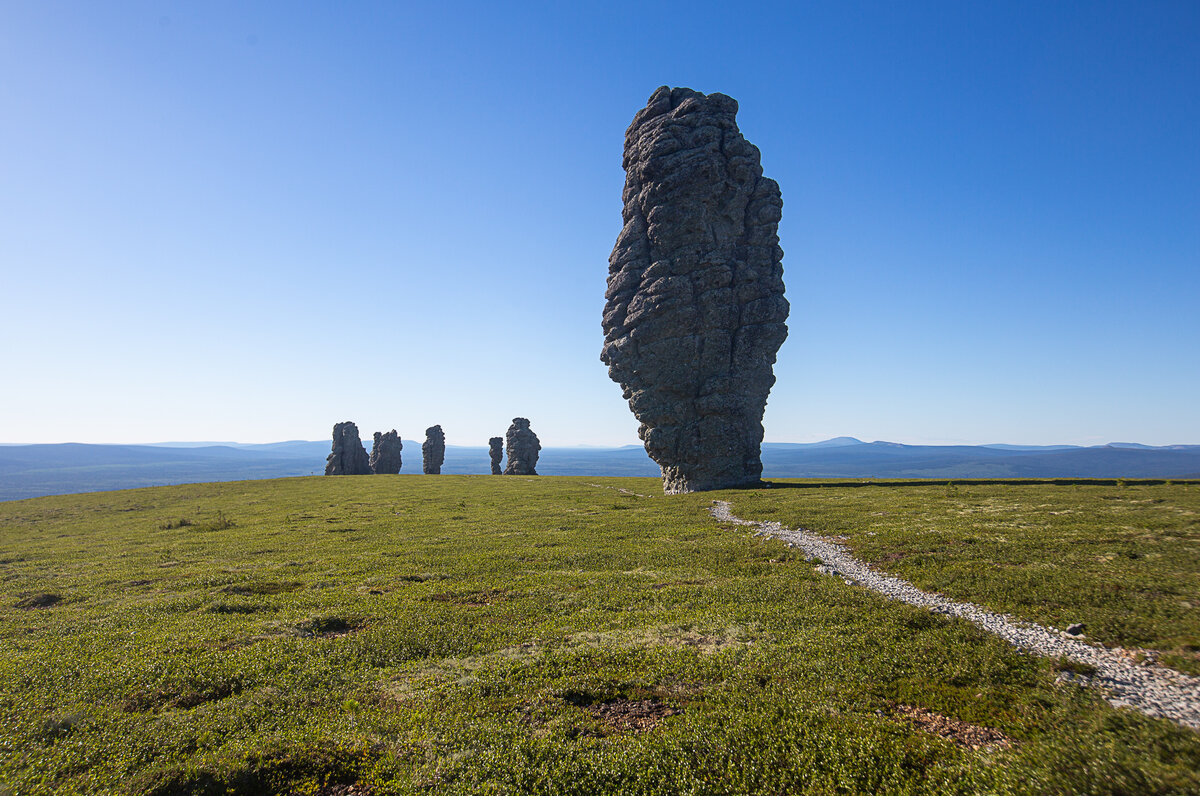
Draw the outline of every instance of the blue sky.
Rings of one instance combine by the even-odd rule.
[[[842,434],[913,443],[1200,443],[1200,3],[959,3],[763,3],[740,11],[726,3],[4,3],[0,12],[0,293],[5,298],[0,442],[323,439],[340,419],[413,437],[440,422],[451,444],[481,444],[524,414],[547,445],[636,443],[636,423],[598,358],[607,257],[620,226],[622,132],[656,87],[669,83],[736,97],[742,132],[761,149],[765,173],[780,182],[785,204],[780,233],[791,316],[765,421],[767,441],[811,441]]]

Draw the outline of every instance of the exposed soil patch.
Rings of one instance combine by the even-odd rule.
[[[1006,748],[1012,746],[1013,741],[998,730],[947,717],[927,709],[908,705],[899,705],[894,708],[902,721],[918,729],[938,736],[965,748],[978,749],[988,747]]]
[[[242,683],[238,678],[216,680],[206,683],[188,683],[178,688],[164,687],[153,689],[140,690],[130,694],[121,702],[121,708],[127,712],[147,712],[166,707],[190,709],[206,703],[221,700],[242,692]]]
[[[428,599],[432,601],[449,603],[462,606],[475,607],[487,606],[507,599],[508,591],[494,588],[488,590],[474,591],[457,593],[453,592],[444,592],[430,595]]]
[[[425,574],[408,574],[396,576],[396,581],[405,582],[420,583],[433,580],[445,580],[448,576],[440,574],[423,573]]]
[[[635,700],[620,698],[608,702],[592,704],[583,707],[599,721],[617,732],[634,733],[642,733],[652,729],[668,716],[678,714],[679,710],[652,699]]]
[[[269,606],[259,604],[241,603],[219,602],[211,605],[204,609],[206,613],[221,614],[250,614],[272,610]]]
[[[225,530],[235,527],[236,523],[221,512],[217,512],[216,516],[201,520],[194,520],[186,517],[174,518],[163,521],[157,526],[161,530],[171,530],[185,528],[192,528],[197,531],[204,531]]]
[[[41,724],[39,735],[42,739],[52,741],[63,736],[68,735],[87,720],[87,715],[81,711],[67,715],[47,717]]]
[[[294,629],[299,635],[307,637],[322,637],[327,638],[342,637],[360,628],[360,622],[335,616],[313,618],[297,624]]]
[[[39,593],[27,596],[21,599],[15,604],[17,608],[26,609],[32,609],[48,607],[56,604],[62,601],[62,596],[54,593]]]
[[[372,787],[360,784],[332,784],[320,788],[315,792],[316,796],[369,796],[375,791]]]

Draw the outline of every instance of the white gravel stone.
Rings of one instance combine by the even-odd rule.
[[[1066,681],[1090,683],[1103,689],[1107,700],[1115,706],[1135,709],[1153,717],[1166,718],[1200,731],[1200,679],[1147,661],[1140,663],[1126,650],[1093,646],[1062,631],[1015,619],[966,602],[958,602],[921,590],[904,580],[879,573],[857,559],[843,546],[827,538],[801,530],[789,529],[776,522],[755,522],[735,517],[728,502],[715,500],[711,513],[717,520],[756,528],[756,534],[779,539],[799,550],[810,560],[819,560],[816,570],[862,586],[889,597],[942,614],[965,619],[1013,644],[1021,651],[1052,657],[1062,657],[1095,668],[1095,675],[1089,678],[1063,677]]]

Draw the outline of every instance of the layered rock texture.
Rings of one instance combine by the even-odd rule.
[[[333,428],[332,451],[327,458],[325,475],[370,475],[372,471],[368,456],[362,444],[357,426],[352,422],[336,423]]]
[[[373,446],[369,461],[371,471],[376,474],[398,474],[402,466],[402,441],[395,429],[385,433],[375,432]]]
[[[503,451],[504,439],[501,437],[493,437],[489,439],[489,449],[491,465],[491,474],[498,475],[502,474],[501,464],[503,456]]]
[[[541,447],[539,439],[530,428],[530,421],[525,418],[515,418],[506,434],[506,451],[508,462],[504,470],[504,475],[537,475],[536,466]]]
[[[640,423],[639,434],[649,455],[660,465],[667,494],[756,484],[761,479],[762,420],[777,351],[786,338],[789,304],[785,298],[777,228],[783,206],[778,185],[762,175],[759,150],[742,136],[736,124],[737,101],[722,94],[705,95],[690,89],[661,87],[635,116],[625,135],[624,225],[611,255],[603,323],[605,342],[601,356]]]
[[[426,439],[422,445],[423,469],[424,474],[440,474],[441,467],[444,461],[445,451],[445,435],[440,425],[436,425],[426,429]]]

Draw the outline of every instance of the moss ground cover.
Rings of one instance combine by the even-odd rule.
[[[1053,589],[1028,573],[1090,545],[1095,578],[1136,594],[1147,578],[1178,604],[1196,598],[1196,487],[971,487],[955,496],[946,487],[779,489],[653,498],[659,485],[651,479],[379,476],[202,484],[0,503],[0,783],[9,793],[345,793],[349,784],[365,793],[1200,793],[1200,735],[1109,706],[1094,694],[1057,683],[1052,662],[1024,656],[966,623],[943,619],[820,575],[781,544],[715,522],[705,512],[713,498],[732,500],[739,515],[849,535],[854,549],[917,582],[974,601],[1022,599],[1029,588]],[[1183,660],[1196,616],[1146,595],[1130,598],[1126,626]],[[1099,637],[1107,626],[1086,590],[1063,588],[1056,607],[1001,608],[1056,624],[1037,610],[1061,610]],[[1016,516],[1042,517],[1050,507],[1077,513],[1056,547],[1048,530],[1015,534]],[[902,507],[922,521],[875,526]],[[987,567],[975,546],[987,543],[1006,554]],[[1140,556],[1104,559],[1122,543]],[[930,729],[975,728],[955,735]]]

